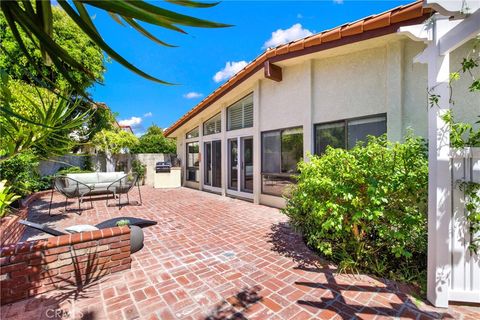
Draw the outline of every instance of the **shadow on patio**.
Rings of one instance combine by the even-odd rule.
[[[452,319],[456,318],[447,312],[427,311],[434,308],[420,300],[412,301],[408,286],[400,284],[396,282],[365,275],[342,274],[336,273],[336,268],[321,258],[306,246],[301,235],[293,231],[287,222],[282,222],[272,226],[269,241],[272,245],[272,251],[293,259],[298,265],[294,269],[300,272],[302,279],[319,279],[315,281],[293,281],[295,286],[310,293],[295,302],[313,313],[321,310],[320,315],[330,318],[336,316],[343,319],[362,318],[371,318],[377,315],[392,317],[401,317],[409,319],[425,318],[430,319]],[[416,305],[422,305],[421,309]]]
[[[87,308],[73,308],[72,302],[87,299],[98,297],[99,293],[98,286],[99,282],[107,279],[101,279],[109,273],[104,269],[103,264],[98,263],[98,253],[92,252],[79,256],[76,255],[74,250],[70,257],[73,263],[70,267],[74,270],[69,274],[58,275],[58,270],[51,270],[45,269],[45,272],[40,275],[30,276],[30,284],[34,283],[31,290],[33,292],[49,287],[55,288],[54,290],[41,295],[29,298],[15,303],[16,307],[11,309],[7,306],[2,306],[2,317],[8,318],[50,319],[63,319],[67,318],[82,319],[98,319],[97,310]],[[19,310],[24,310],[19,313]]]

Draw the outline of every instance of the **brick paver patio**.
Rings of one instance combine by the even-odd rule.
[[[276,209],[188,189],[162,190],[143,187],[143,206],[106,207],[104,200],[94,200],[94,208],[83,210],[81,215],[71,212],[63,213],[63,199],[56,195],[53,217],[47,215],[49,197],[45,196],[34,203],[29,215],[31,221],[41,222],[60,229],[73,224],[94,224],[116,216],[134,216],[158,221],[158,225],[144,229],[146,247],[133,255],[132,269],[104,278],[101,282],[88,285],[81,290],[73,292],[58,291],[52,294],[2,306],[1,319],[70,319],[82,317],[86,319],[287,319],[376,319],[397,317],[408,319],[448,318],[453,319],[480,319],[480,307],[452,306],[448,309],[436,309],[409,295],[406,288],[395,283],[377,279],[364,275],[340,275],[335,273],[335,266],[323,262],[305,246],[300,237],[288,228],[287,219]],[[43,237],[30,230],[26,237]]]

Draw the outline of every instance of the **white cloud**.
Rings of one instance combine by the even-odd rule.
[[[183,95],[183,97],[187,99],[193,99],[203,97],[203,94],[202,93],[194,92],[189,92]]]
[[[263,48],[275,47],[282,44],[286,43],[306,37],[313,34],[310,30],[303,28],[301,24],[297,23],[287,29],[279,29],[273,32],[271,38],[264,43]]]
[[[143,115],[144,118],[151,117],[153,116],[153,113],[152,112],[148,112]]]
[[[344,0],[333,0],[334,3],[339,4],[343,4]]]
[[[142,119],[143,118],[132,116],[131,118],[118,121],[119,125],[124,126],[129,126],[133,128],[137,128],[141,127]]]
[[[248,64],[247,62],[242,60],[243,61],[237,61],[227,62],[224,68],[219,71],[214,75],[213,80],[217,83],[228,79],[234,75],[242,69]]]

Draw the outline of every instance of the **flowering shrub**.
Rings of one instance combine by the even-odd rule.
[[[384,136],[377,138],[371,137],[366,145],[358,145],[350,150],[328,148],[323,156],[311,156],[311,162],[300,162],[299,167],[300,172],[297,185],[293,187],[284,211],[291,219],[292,225],[302,231],[308,244],[339,265],[340,269],[347,271],[365,271],[381,276],[412,281],[426,268],[427,238],[427,197],[428,175],[427,148],[423,140],[409,135],[404,143],[389,143]]]

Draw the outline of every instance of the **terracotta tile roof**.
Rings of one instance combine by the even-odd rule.
[[[283,60],[350,43],[376,37],[382,35],[396,32],[401,25],[405,25],[419,23],[434,11],[429,8],[423,8],[423,0],[419,0],[412,3],[394,8],[388,11],[361,19],[357,21],[345,24],[292,42],[268,49],[252,61],[250,63],[184,115],[164,132],[167,137],[189,120],[213,103],[225,94],[259,70],[263,68],[264,63],[269,59],[273,62]]]

